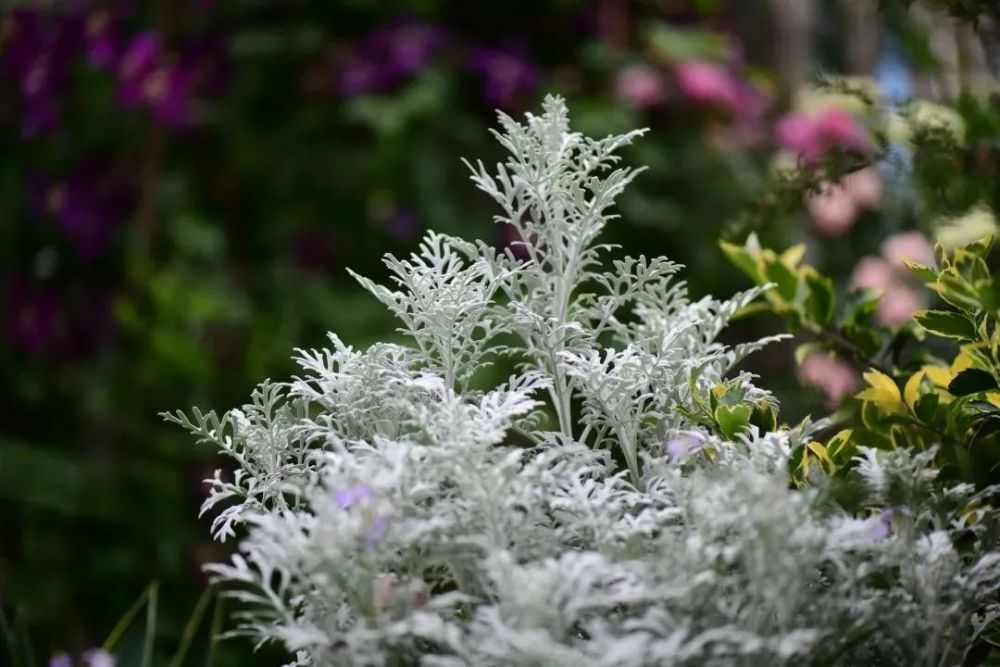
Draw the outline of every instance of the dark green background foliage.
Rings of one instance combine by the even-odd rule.
[[[206,520],[195,519],[214,461],[155,415],[166,409],[239,405],[259,379],[288,377],[292,348],[321,346],[329,329],[356,346],[393,335],[390,318],[347,277],[344,267],[382,279],[381,253],[408,251],[424,228],[504,244],[511,240],[490,221],[494,211],[469,183],[460,156],[495,161],[500,155],[489,134],[495,106],[515,115],[534,108],[547,91],[566,96],[576,129],[597,136],[648,125],[652,131],[625,156],[630,164],[650,166],[625,197],[608,239],[632,254],[665,255],[686,265],[693,293],[726,296],[748,283],[719,252],[719,236],[741,241],[752,227],[775,249],[814,238],[801,202],[814,177],[779,183],[772,178],[773,123],[790,107],[798,80],[782,73],[776,12],[747,10],[746,2],[637,0],[450,2],[183,0],[102,3],[82,1],[46,11],[33,2],[4,12],[0,40],[0,291],[0,375],[0,601],[6,614],[29,628],[43,660],[53,651],[98,645],[151,581],[160,581],[158,628],[170,656],[205,583],[200,564],[223,557],[228,546],[209,542]],[[997,115],[988,103],[963,102],[973,146],[926,135],[915,163],[918,184],[877,212],[866,212],[850,234],[812,244],[810,259],[841,285],[859,256],[873,251],[887,233],[928,225],[921,215],[962,211],[977,201],[995,202],[996,168]],[[764,352],[750,365],[782,399],[787,420],[822,409],[818,394],[801,391],[793,376],[790,345]],[[811,65],[836,73],[846,71],[839,4],[817,1]],[[680,63],[714,62],[741,98],[708,99],[686,91],[676,76]],[[904,60],[916,68],[928,59],[918,37],[896,11],[880,16]],[[726,335],[735,340],[774,331],[778,320],[750,320]],[[921,199],[945,172],[955,177],[946,196]],[[639,65],[647,79],[630,89],[622,73]],[[913,202],[938,201],[932,211]]]

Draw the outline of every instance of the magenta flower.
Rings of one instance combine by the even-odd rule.
[[[145,97],[144,87],[147,78],[163,67],[164,54],[160,38],[156,33],[146,32],[138,35],[131,40],[122,55],[118,65],[118,98],[121,104],[127,107],[135,107],[140,105]]]
[[[482,75],[484,99],[489,103],[504,108],[509,108],[517,104],[520,98],[532,90],[540,81],[540,70],[537,65],[511,50],[481,47],[472,49],[468,54],[467,58],[470,68]]]
[[[84,34],[85,48],[88,62],[93,66],[99,68],[110,68],[114,66],[117,60],[119,48],[119,39],[115,20],[110,11],[103,9],[93,11],[87,15],[84,25]]]
[[[499,227],[498,233],[497,246],[502,249],[508,249],[516,259],[523,261],[530,259],[530,252],[516,227],[509,224],[504,224]]]
[[[690,101],[700,104],[709,105],[732,111],[738,107],[739,92],[736,80],[721,66],[711,62],[695,60],[678,63],[675,68],[675,76],[678,92]]]
[[[799,154],[806,164],[816,164],[829,152],[837,148],[861,152],[868,151],[871,146],[867,133],[850,113],[837,107],[829,107],[813,114],[807,114],[795,112],[785,115],[775,126],[775,138],[779,145],[788,150]]]
[[[132,40],[121,57],[118,68],[119,81],[118,98],[122,105],[129,108],[146,107],[158,123],[166,127],[177,128],[186,126],[191,120],[189,100],[194,88],[194,73],[187,67],[170,62],[165,54],[159,36],[148,32],[139,35]]]
[[[336,72],[335,89],[338,94],[348,96],[385,91],[399,84],[428,64],[431,59],[447,42],[447,35],[441,28],[427,24],[412,22],[398,22],[369,33],[358,45],[350,56]]]

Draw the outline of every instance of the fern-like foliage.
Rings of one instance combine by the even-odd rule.
[[[733,366],[768,340],[728,348],[715,340],[731,316],[757,294],[691,301],[675,264],[663,259],[625,258],[607,264],[599,233],[613,217],[608,209],[638,171],[618,167],[616,151],[641,133],[593,140],[571,131],[563,101],[549,97],[542,113],[519,123],[501,114],[499,140],[510,156],[491,172],[482,163],[472,167],[474,183],[501,205],[498,221],[519,231],[525,258],[431,232],[410,259],[386,258],[393,286],[357,279],[395,314],[412,344],[353,350],[331,334],[331,349],[297,352],[302,375],[284,384],[262,384],[249,406],[218,416],[201,414],[167,416],[233,459],[234,470],[216,475],[203,511],[216,513],[212,531],[219,540],[239,534],[237,553],[209,569],[241,603],[239,632],[287,647],[298,665],[551,666],[957,664],[995,611],[986,605],[1000,586],[1000,567],[984,497],[963,486],[937,492],[929,457],[867,452],[859,467],[868,496],[863,516],[844,514],[821,486],[793,491],[786,476],[789,455],[809,440],[810,424],[781,429],[753,421],[752,412],[774,410],[774,399]],[[473,388],[496,352],[514,357],[519,373],[491,390]]]

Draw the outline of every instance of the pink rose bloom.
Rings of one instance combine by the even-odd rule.
[[[775,126],[775,135],[777,143],[782,147],[792,152],[800,154],[806,162],[813,163],[819,160],[823,152],[823,144],[815,122],[807,115],[800,113],[789,113],[782,117]]]
[[[830,107],[817,113],[809,114],[794,112],[787,114],[778,121],[775,127],[775,138],[778,144],[787,150],[800,154],[806,163],[815,164],[828,152],[837,146],[865,152],[870,147],[867,135],[863,128],[849,112],[835,107]]]
[[[890,263],[879,257],[870,256],[862,258],[856,266],[850,279],[850,287],[858,289],[871,289],[879,294],[883,294],[896,280],[893,267]]]
[[[904,259],[930,266],[934,266],[934,258],[933,249],[928,239],[919,231],[910,232],[890,236],[882,243],[881,250],[883,257],[899,269],[905,270]]]
[[[840,236],[850,230],[855,220],[857,213],[857,208],[853,200],[845,188],[838,184],[827,183],[822,185],[820,191],[808,197],[807,206],[811,216],[818,230],[825,236]]]
[[[805,359],[798,369],[798,376],[801,383],[818,389],[824,394],[828,408],[832,409],[837,407],[845,398],[852,394],[858,383],[857,375],[850,365],[824,352],[815,352]]]
[[[685,97],[692,101],[703,104],[715,105],[731,109],[737,106],[738,93],[736,83],[727,71],[718,65],[707,61],[689,60],[678,64],[675,69],[676,84],[679,92]]]
[[[836,107],[830,107],[820,112],[816,119],[818,130],[828,148],[837,145],[859,151],[867,151],[870,146],[867,134],[851,113]]]
[[[882,296],[876,312],[876,321],[883,326],[892,327],[902,326],[908,322],[916,311],[923,309],[927,305],[922,294],[910,287],[903,284],[891,284]]]
[[[878,208],[881,204],[883,191],[881,178],[877,170],[873,167],[867,167],[846,175],[841,181],[857,206],[868,209]]]
[[[661,104],[665,96],[663,82],[655,69],[646,65],[633,65],[624,68],[618,72],[615,83],[615,91],[618,97],[633,108],[647,108]]]

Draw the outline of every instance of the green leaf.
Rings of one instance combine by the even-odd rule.
[[[179,648],[170,662],[170,667],[212,667],[217,639],[221,632],[223,605],[214,587],[209,587],[203,592],[185,626]]]
[[[117,665],[133,665],[137,667],[151,667],[153,659],[154,640],[156,633],[157,618],[158,584],[154,583],[147,588],[114,628],[104,643],[104,649],[115,655]]]
[[[904,258],[903,260],[906,266],[914,273],[926,282],[935,282],[938,274],[935,270],[927,266]]]
[[[914,314],[914,318],[924,329],[937,336],[962,340],[972,340],[976,338],[976,331],[972,322],[963,314],[951,311],[929,310],[923,310]]]
[[[799,280],[797,275],[783,263],[779,261],[766,263],[765,270],[766,278],[770,281],[776,283],[776,290],[780,297],[788,302],[794,301],[798,291]]]
[[[732,438],[739,434],[748,424],[752,413],[750,406],[743,404],[729,406],[721,405],[716,408],[714,412],[714,416],[722,435],[727,438]]]
[[[914,412],[920,421],[929,425],[934,424],[940,399],[938,393],[927,393],[920,397],[914,405]]]
[[[806,302],[807,311],[814,321],[822,325],[826,325],[833,321],[835,313],[835,297],[833,283],[829,278],[812,272],[805,272],[805,280],[808,291]]]
[[[996,380],[992,374],[986,371],[975,368],[970,368],[962,371],[951,381],[948,387],[948,391],[956,396],[963,396],[997,389],[997,385]]]
[[[720,241],[720,248],[729,260],[732,263],[750,277],[756,284],[763,284],[765,281],[759,271],[755,258],[744,248],[725,241]]]

